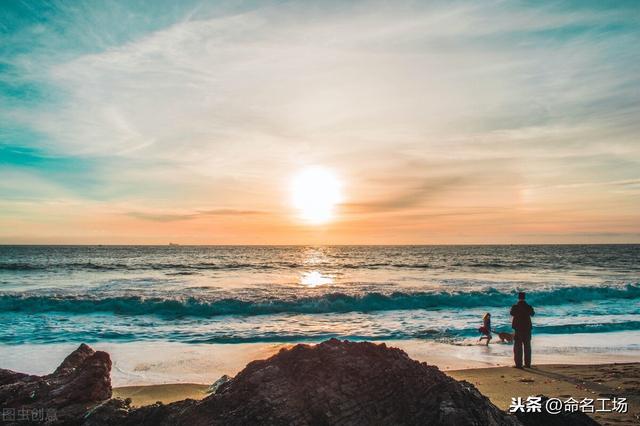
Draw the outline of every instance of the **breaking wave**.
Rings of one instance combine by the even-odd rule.
[[[88,295],[77,296],[65,295],[47,295],[28,293],[10,293],[0,294],[0,311],[29,313],[62,312],[70,314],[111,313],[123,315],[157,315],[167,317],[211,317],[225,315],[236,315],[245,316],[290,313],[311,314],[426,309],[492,307],[510,306],[516,298],[516,290],[507,292],[489,289],[485,291],[451,292],[395,292],[386,294],[375,292],[354,295],[337,292],[313,296],[282,298],[221,298],[217,299],[192,297],[170,298],[135,296],[100,297]],[[534,305],[558,305],[594,301],[635,299],[640,297],[640,283],[621,286],[562,287],[529,292],[527,298]]]

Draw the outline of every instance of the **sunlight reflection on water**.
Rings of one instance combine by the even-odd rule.
[[[333,284],[333,278],[323,275],[318,271],[309,271],[311,272],[306,272],[301,275],[300,283],[305,286],[310,287],[316,287],[324,285],[328,285]]]

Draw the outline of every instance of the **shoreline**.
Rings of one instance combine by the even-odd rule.
[[[283,348],[292,347],[292,343],[193,344],[158,341],[142,341],[123,343],[90,343],[95,349],[109,352],[113,361],[112,380],[114,387],[186,383],[211,384],[224,375],[233,376],[253,360],[269,358]],[[603,364],[640,362],[640,337],[640,332],[613,332],[609,333],[564,335],[535,335],[533,339],[533,365],[556,364]],[[371,341],[402,349],[413,359],[437,366],[443,371],[512,366],[512,348],[511,344],[493,343],[488,347],[476,344],[474,338],[457,345],[433,341],[413,339],[403,340]],[[77,347],[77,343],[52,344],[0,345],[0,368],[40,375],[50,373],[68,353]],[[624,342],[631,350],[612,346],[614,342]],[[313,344],[317,342],[298,342]]]
[[[66,357],[53,374],[36,377],[40,381],[64,382],[70,376],[62,366],[85,360],[71,378],[99,395],[99,402],[113,397],[109,406],[129,412],[127,406],[147,412],[180,412],[181,408],[214,405],[228,397],[228,393],[239,392],[235,401],[241,405],[249,394],[259,399],[270,393],[268,384],[259,395],[252,395],[254,383],[277,383],[277,389],[287,388],[292,393],[299,385],[293,377],[300,374],[304,377],[316,377],[327,359],[344,370],[339,376],[332,375],[333,368],[317,377],[331,378],[324,384],[306,380],[302,382],[306,393],[327,392],[326,397],[350,388],[354,382],[368,383],[369,391],[375,394],[387,369],[395,372],[383,380],[390,386],[397,386],[398,376],[415,385],[412,375],[406,375],[407,368],[417,369],[415,373],[439,382],[445,389],[471,392],[466,396],[481,404],[487,404],[502,413],[508,410],[515,397],[525,401],[530,397],[543,396],[577,404],[589,397],[592,405],[604,408],[587,414],[603,425],[633,425],[640,421],[640,362],[637,351],[624,357],[618,353],[615,362],[593,363],[593,354],[577,357],[574,351],[570,362],[546,363],[549,354],[539,354],[533,368],[521,369],[499,365],[501,356],[511,351],[511,345],[453,345],[421,341],[353,342],[331,339],[320,344],[304,345],[284,351],[292,346],[278,344],[210,345],[205,348],[197,348],[163,342],[145,346],[146,352],[140,354],[140,344],[121,346],[116,358],[83,344]],[[161,383],[120,384],[112,378],[118,373],[122,380],[123,369],[132,366],[146,374],[146,380],[163,378]],[[222,377],[221,370],[233,378],[224,392],[210,397],[210,384]],[[624,398],[626,410],[613,410],[613,399]],[[29,362],[43,354],[40,350],[21,362]],[[560,355],[566,359],[566,351],[576,349],[568,345]],[[8,377],[19,377],[23,374],[7,371]],[[297,373],[299,365],[305,366],[305,373]],[[181,380],[176,380],[176,371],[182,371]],[[24,382],[23,386],[34,386],[30,379]],[[606,353],[602,359],[613,357],[613,353]],[[49,351],[50,359],[56,358],[56,353]],[[40,359],[40,369],[48,360]],[[580,340],[580,336],[574,336],[573,344]],[[46,345],[40,345],[39,349],[51,349]],[[538,342],[543,353],[543,339]],[[91,378],[105,378],[94,383]],[[44,392],[42,398],[54,395]],[[454,379],[448,383],[446,376]],[[407,367],[398,369],[401,363]],[[55,347],[62,350],[66,345]],[[196,381],[185,380],[196,377]],[[255,364],[249,362],[263,360]]]
[[[503,409],[507,409],[511,400],[505,397],[510,391],[513,395],[527,396],[542,393],[549,396],[562,396],[568,391],[580,390],[573,396],[587,396],[595,391],[588,390],[589,386],[602,385],[602,381],[594,381],[605,377],[600,377],[593,371],[604,372],[611,377],[620,376],[616,370],[622,370],[626,373],[631,373],[631,377],[625,377],[633,381],[637,379],[636,385],[640,385],[640,362],[623,362],[619,363],[583,364],[536,364],[532,368],[520,370],[509,366],[500,366],[477,368],[467,368],[455,370],[440,370],[457,380],[466,380],[478,387],[485,396],[489,396],[496,405]],[[125,398],[132,398],[132,405],[141,406],[161,402],[165,404],[189,398],[194,399],[201,399],[209,395],[210,384],[196,383],[163,383],[157,384],[113,386],[114,397]],[[525,378],[525,380],[509,381],[514,378]],[[520,390],[530,392],[525,395]],[[551,388],[542,386],[552,384]],[[541,379],[536,382],[535,377]],[[635,390],[640,391],[640,386]]]

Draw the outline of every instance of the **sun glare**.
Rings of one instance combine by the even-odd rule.
[[[333,282],[332,278],[328,276],[323,275],[318,271],[309,271],[311,272],[306,272],[302,275],[300,280],[301,284],[307,287],[317,287],[332,284]]]
[[[334,217],[336,205],[340,202],[342,198],[340,181],[332,171],[321,167],[310,167],[301,171],[293,178],[292,185],[292,196],[293,206],[297,209],[302,220],[308,223],[317,225],[329,222]]]

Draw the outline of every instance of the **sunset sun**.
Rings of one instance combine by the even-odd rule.
[[[293,206],[298,212],[301,219],[307,223],[316,225],[327,223],[333,219],[336,205],[342,200],[341,183],[337,176],[331,170],[321,167],[310,167],[302,170],[293,177],[291,188]]]

